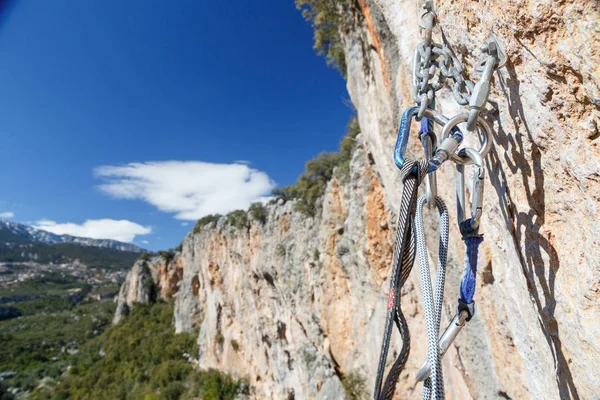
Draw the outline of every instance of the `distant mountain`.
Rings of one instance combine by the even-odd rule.
[[[147,251],[135,245],[108,239],[95,239],[79,237],[68,235],[58,235],[26,225],[12,222],[0,219],[0,244],[10,243],[11,244],[33,244],[38,243],[50,245],[70,243],[71,244],[77,244],[82,246],[104,248],[126,252],[139,253],[143,253]]]

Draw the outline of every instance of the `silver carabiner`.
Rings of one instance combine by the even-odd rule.
[[[440,359],[444,356],[448,349],[464,326],[469,315],[468,312],[463,310],[458,312],[440,338],[438,346],[439,348]],[[429,362],[426,358],[416,375],[417,381],[424,381],[430,374],[430,367]]]
[[[473,185],[471,199],[471,216],[470,229],[477,229],[479,225],[482,214],[483,196],[485,172],[481,155],[476,150],[467,147],[459,151],[459,156],[466,157],[472,161],[476,168],[473,178]],[[458,217],[459,227],[466,220],[465,216],[466,212],[465,186],[464,173],[464,165],[457,163],[456,168],[457,218]]]

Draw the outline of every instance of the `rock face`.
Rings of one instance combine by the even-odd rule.
[[[598,219],[600,215],[599,87],[598,63],[600,59],[600,15],[598,2],[580,1],[541,1],[537,0],[484,2],[437,0],[438,22],[449,44],[470,73],[480,56],[478,49],[493,31],[502,43],[509,58],[506,67],[495,74],[491,97],[496,102],[497,112],[488,105],[487,119],[494,127],[494,146],[485,163],[487,175],[483,222],[485,238],[483,255],[480,259],[485,275],[477,294],[478,318],[465,329],[457,344],[458,351],[447,360],[459,367],[461,377],[448,377],[455,388],[462,381],[473,398],[492,398],[505,395],[511,398],[595,398],[600,392],[596,371],[600,363],[600,251]],[[363,25],[347,37],[346,48],[349,61],[348,90],[358,111],[361,127],[382,177],[390,204],[397,204],[401,187],[390,154],[400,114],[411,103],[409,74],[413,49],[418,42],[417,1],[359,1]],[[441,195],[454,210],[453,169],[446,166],[438,178]],[[437,98],[437,106],[447,117],[462,112],[450,96]],[[454,255],[462,257],[459,240],[454,240]],[[454,224],[453,238],[460,237]]]
[[[489,106],[485,118],[494,127],[494,146],[485,162],[486,174],[482,247],[476,299],[477,311],[443,359],[446,397],[464,399],[596,399],[600,392],[597,372],[600,367],[600,205],[600,77],[600,13],[597,1],[509,0],[487,2],[437,0],[438,23],[446,39],[464,65],[469,79],[477,81],[473,66],[480,58],[479,48],[493,31],[502,43],[510,60],[495,74],[491,96],[497,109]],[[225,370],[249,378],[258,399],[344,399],[342,380],[351,374],[364,377],[369,394],[373,386],[385,316],[394,227],[392,222],[401,191],[400,177],[391,157],[401,112],[412,104],[410,68],[414,48],[419,41],[417,17],[419,2],[404,0],[357,0],[348,12],[354,25],[345,32],[348,90],[358,113],[361,131],[348,178],[331,180],[325,193],[322,213],[312,219],[294,211],[292,202],[269,206],[266,224],[252,220],[248,228],[236,229],[222,221],[187,236],[175,261],[161,270],[158,260],[135,264],[119,295],[119,313],[137,301],[150,301],[152,286],[164,296],[175,295],[175,323],[178,331],[199,330],[200,364]],[[402,291],[402,302],[413,337],[410,359],[398,385],[397,399],[420,397],[421,388],[413,378],[426,352],[418,273],[414,272]],[[453,166],[447,164],[438,175],[438,190],[450,209],[452,228],[443,326],[454,314],[465,249],[456,225]],[[437,98],[437,108],[449,117],[463,111],[446,91]],[[428,219],[428,235],[434,244],[436,218]],[[400,343],[397,338],[392,347],[398,352]],[[441,42],[439,29],[433,37]]]
[[[124,283],[121,287],[118,296],[116,300],[118,304],[113,323],[118,324],[122,319],[128,313],[135,303],[143,303],[154,302],[158,297],[167,300],[178,291],[183,271],[181,260],[178,256],[168,264],[160,257],[154,257],[148,261],[144,260],[138,260],[134,265],[127,275]]]
[[[128,313],[135,302],[142,303],[147,303],[155,300],[155,285],[150,272],[147,261],[138,260],[126,276],[125,283],[121,286],[117,300],[118,304],[113,323],[118,323]]]

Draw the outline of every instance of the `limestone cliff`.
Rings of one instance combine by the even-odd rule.
[[[487,175],[482,226],[485,233],[476,298],[477,312],[444,358],[447,397],[461,399],[595,399],[600,395],[600,253],[600,153],[598,147],[600,132],[600,13],[597,1],[515,0],[479,1],[437,0],[438,23],[445,37],[470,74],[480,55],[479,48],[493,31],[504,46],[510,61],[495,74],[491,97],[494,103],[485,116],[494,129],[494,146],[486,162]],[[419,41],[417,17],[419,2],[404,0],[357,0],[345,11],[352,24],[344,33],[348,90],[358,113],[361,130],[348,179],[330,181],[323,199],[322,212],[312,219],[292,210],[293,202],[268,206],[267,222],[251,221],[248,228],[236,229],[222,221],[187,236],[175,260],[167,265],[158,258],[134,266],[119,296],[119,309],[153,297],[141,290],[151,276],[153,292],[175,297],[175,323],[178,331],[199,328],[199,363],[248,377],[257,399],[344,399],[341,380],[351,374],[363,376],[370,393],[374,379],[385,315],[393,235],[393,218],[402,186],[391,156],[400,115],[405,107],[412,106],[410,70],[413,49]],[[397,398],[407,399],[421,396],[414,375],[426,352],[418,276],[414,272],[403,292],[402,302],[413,337],[411,357],[398,385]],[[454,312],[464,253],[457,227],[453,222],[444,325]],[[456,221],[453,168],[446,164],[438,177],[439,191],[451,210],[451,221]],[[437,107],[450,117],[462,111],[450,96],[437,98]],[[434,222],[429,220],[429,236],[434,238]]]

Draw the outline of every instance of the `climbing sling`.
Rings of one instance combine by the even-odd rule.
[[[436,398],[443,398],[443,381],[440,357],[437,350],[438,344],[438,333],[440,328],[444,291],[449,233],[449,219],[446,205],[440,197],[435,196],[435,202],[440,215],[440,234],[437,275],[434,295],[431,283],[430,272],[425,236],[423,218],[423,209],[428,197],[424,195],[419,198],[415,218],[415,230],[420,270],[427,334],[428,361],[431,368],[431,375],[424,381],[423,399],[430,399],[432,392],[436,394]]]
[[[400,289],[410,273],[415,257],[415,243],[410,217],[414,212],[418,185],[427,172],[427,162],[408,161],[403,166],[401,174],[404,185],[401,200],[401,205],[399,210],[396,243],[394,251],[386,320],[381,354],[376,382],[376,399],[391,399],[400,373],[406,362],[410,351],[410,340],[406,322],[400,306]],[[403,344],[400,353],[394,362],[384,385],[383,392],[386,396],[380,397],[380,392],[392,331],[393,322],[398,328],[403,340]],[[417,173],[412,173],[415,168]]]
[[[419,24],[424,31],[424,40],[416,48],[413,63],[413,99],[417,105],[406,110],[402,117],[394,153],[394,160],[399,169],[403,186],[400,205],[387,306],[386,320],[374,391],[374,400],[389,400],[393,398],[396,385],[410,353],[410,335],[401,307],[401,290],[411,271],[418,251],[427,334],[427,357],[417,374],[417,381],[424,381],[423,399],[444,399],[444,392],[441,359],[464,325],[474,314],[474,297],[476,282],[478,248],[483,239],[478,229],[482,212],[484,173],[483,161],[492,146],[491,128],[480,115],[488,100],[491,77],[496,68],[504,66],[505,57],[494,36],[482,50],[488,57],[475,69],[483,74],[475,86],[462,77],[462,65],[448,47],[432,42],[432,32],[436,17],[432,1],[425,0],[419,15]],[[436,170],[449,159],[457,163],[457,213],[460,231],[466,248],[464,272],[456,314],[438,342],[442,310],[449,236],[449,215],[443,200],[437,196]],[[423,212],[425,203],[431,208],[437,207],[440,218],[440,235],[435,290],[432,285],[423,222]],[[453,79],[453,95],[460,105],[469,105],[469,113],[460,114],[450,119],[435,111],[435,93],[443,87],[447,79]],[[419,137],[423,145],[425,157],[420,161],[404,159],[413,117],[421,122]],[[476,167],[473,181],[471,217],[466,220],[464,166],[472,164]],[[398,328],[403,346],[384,379],[393,328],[393,324]],[[463,140],[463,133],[458,128],[459,123],[466,123],[466,130],[471,134],[479,133],[481,148],[477,150],[467,147],[456,152]],[[426,194],[417,200],[418,186],[426,180]],[[433,128],[435,123],[442,126],[439,145]]]

